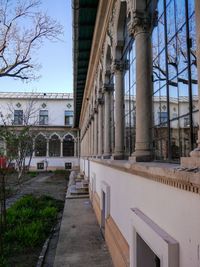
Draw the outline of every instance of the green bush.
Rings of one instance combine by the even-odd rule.
[[[57,215],[59,211],[63,206],[63,202],[54,199],[48,196],[36,197],[31,195],[27,195],[22,198],[15,203],[12,207],[8,209],[7,214],[7,228],[6,232],[4,236],[4,242],[5,246],[4,253],[0,259],[0,266],[7,266],[4,262],[5,260],[15,256],[21,251],[25,249],[30,249],[34,248],[43,243],[50,233],[50,229],[51,230],[56,221]]]
[[[38,172],[30,171],[32,172],[28,172],[28,175],[32,178],[36,177],[38,174]]]

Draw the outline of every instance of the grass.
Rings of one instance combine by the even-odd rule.
[[[29,177],[33,178],[37,176],[38,174],[39,173],[35,171],[32,171],[28,172]]]
[[[58,213],[63,207],[63,201],[58,201],[50,197],[44,196],[37,198],[31,195],[27,195],[15,203],[12,207],[8,209],[7,214],[7,229],[4,236],[4,253],[0,259],[0,266],[5,267],[9,266],[13,266],[17,267],[22,265],[15,262],[16,258],[20,258],[20,254],[22,255],[33,251],[39,247],[41,247],[50,233],[52,228],[56,222]],[[25,266],[31,266],[30,265],[23,265]],[[36,262],[32,265],[33,267]]]
[[[70,171],[68,170],[58,170],[60,169],[54,171],[55,174],[60,174],[63,175],[61,174],[68,175]]]

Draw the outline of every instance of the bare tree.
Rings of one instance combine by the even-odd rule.
[[[18,174],[18,184],[21,184],[24,172],[29,168],[34,150],[33,142],[35,137],[37,134],[38,117],[38,113],[37,100],[31,98],[27,103],[25,107],[23,107],[23,113],[18,118],[16,122],[14,113],[15,109],[11,103],[7,104],[7,112],[5,115],[5,107],[2,107],[2,113],[0,107],[0,135],[4,140],[6,144],[6,153],[8,169],[10,164],[14,162],[16,166],[16,170]]]
[[[167,55],[166,53],[168,65],[168,73],[169,77],[168,84],[175,87],[178,87],[178,83],[189,84],[188,78],[183,75],[177,75],[181,70],[186,68],[188,63],[187,46],[187,41],[186,30],[183,26],[184,22],[184,18],[182,13],[177,11],[177,18],[174,18],[172,11],[168,16],[169,23],[168,21],[167,35],[170,40],[174,34],[176,37],[172,39],[168,45],[167,50]],[[161,81],[166,81],[167,77],[167,73],[165,64],[164,51],[161,58],[157,57],[158,49],[159,48],[163,49],[165,47],[164,30],[164,17],[159,20],[160,26],[160,30],[159,34],[164,38],[157,38],[157,43],[153,43],[153,55],[155,59],[153,62],[153,66],[154,82]],[[194,41],[196,37],[195,33],[195,29],[193,25],[195,25],[195,19],[193,15],[190,20],[190,24],[193,26],[190,32],[190,48],[191,66],[197,67],[196,51],[196,47],[194,45]],[[197,84],[197,79],[191,79],[192,84]],[[177,76],[176,80],[172,80],[172,76]],[[173,31],[176,30],[176,33]]]
[[[41,0],[20,0],[16,1],[6,0],[0,0],[0,77],[9,77],[18,78],[23,80],[36,79],[35,71],[40,67],[33,59],[32,57],[34,53],[42,44],[45,39],[52,41],[57,39],[62,33],[62,26],[56,21],[51,18],[46,14],[40,11],[39,8],[41,4]]]

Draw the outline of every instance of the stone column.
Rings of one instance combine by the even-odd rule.
[[[89,154],[89,144],[90,146],[88,138],[89,133],[89,129],[87,125],[86,135],[85,139],[86,138],[85,142],[86,156],[90,155]]]
[[[195,12],[196,28],[197,52],[196,50],[197,61],[197,65],[198,83],[198,99],[199,115],[199,119],[198,142],[197,140],[198,145],[197,148],[193,150],[190,154],[191,157],[182,157],[181,160],[181,165],[182,167],[191,168],[200,168],[200,26],[199,28],[200,22],[200,2],[199,0],[195,0]]]
[[[134,35],[136,46],[136,109],[136,138],[135,151],[130,158],[130,160],[137,161],[148,161],[152,160],[152,55],[151,38],[152,20],[150,15],[140,12],[134,11],[134,18],[130,31]]]
[[[113,64],[113,70],[115,77],[115,85],[114,83],[115,91],[115,97],[114,101],[115,101],[114,117],[115,129],[114,133],[115,137],[115,143],[114,150],[113,159],[123,159],[124,155],[124,93],[123,74],[124,64],[123,62],[119,60],[115,60]]]
[[[47,138],[47,146],[46,157],[49,157],[49,138]]]
[[[80,157],[81,150],[80,143],[80,132],[78,132],[77,137],[77,154],[78,160]]]
[[[111,122],[110,118],[111,108],[111,95],[110,93],[113,89],[113,85],[108,84],[104,84],[103,93],[104,91],[104,151],[103,158],[110,158],[111,156]]]
[[[94,156],[97,157],[98,151],[98,112],[96,107],[94,110]]]
[[[63,140],[61,140],[60,143],[60,157],[63,157]]]
[[[89,127],[88,132],[89,130],[88,135],[89,152],[88,155],[90,158],[92,154],[92,124],[90,120],[89,125]]]
[[[77,141],[74,140],[74,157],[77,157]]]
[[[91,141],[91,155],[89,156],[93,157],[94,153],[94,116],[92,113],[91,120],[91,137],[90,135]]]
[[[35,138],[33,141],[33,150],[32,157],[35,157]],[[6,150],[6,142],[5,144],[5,152]]]
[[[98,100],[98,157],[101,157],[103,154],[103,100],[101,96]]]

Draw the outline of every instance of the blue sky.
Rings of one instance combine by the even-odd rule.
[[[2,77],[0,80],[0,92],[54,92],[67,93],[73,91],[72,62],[72,17],[71,0],[42,0],[42,4],[41,8],[49,15],[63,25],[64,29],[64,36],[62,36],[63,42],[54,42],[46,41],[35,56],[35,60],[43,66],[38,73],[42,76],[39,80],[26,83],[19,80],[15,80],[11,78],[6,78]]]

